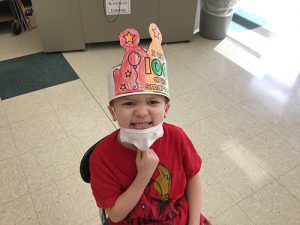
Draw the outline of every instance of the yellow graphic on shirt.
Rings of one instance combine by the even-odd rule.
[[[167,201],[169,198],[170,189],[171,185],[171,174],[169,170],[165,167],[162,165],[158,165],[157,168],[159,172],[159,176],[155,179],[154,185],[154,189],[161,194],[161,200],[163,201]]]

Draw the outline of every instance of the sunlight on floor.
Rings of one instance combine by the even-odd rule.
[[[228,58],[255,76],[251,84],[254,88],[274,97],[279,103],[283,104],[289,100],[289,95],[293,92],[294,86],[298,86],[300,69],[299,61],[300,55],[300,44],[294,45],[299,42],[300,36],[300,29],[295,29],[300,27],[300,2],[293,0],[285,1],[286,9],[282,6],[280,1],[269,1],[271,0],[260,1],[256,4],[248,0],[244,0],[240,2],[239,7],[241,13],[240,17],[244,16],[246,20],[253,24],[257,24],[259,27],[252,29],[242,29],[242,25],[232,21],[226,37],[215,49],[219,53]]]
[[[230,161],[239,167],[239,168],[247,177],[249,179],[256,183],[263,183],[267,176],[267,174],[263,173],[261,173],[261,169],[258,167],[253,166],[253,162],[246,157],[245,152],[241,149],[242,147],[238,148],[234,148],[234,152],[233,150],[229,151],[225,151],[225,154]]]

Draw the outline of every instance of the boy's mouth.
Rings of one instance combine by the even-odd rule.
[[[146,129],[152,127],[152,122],[148,122],[144,123],[130,123],[130,129]]]

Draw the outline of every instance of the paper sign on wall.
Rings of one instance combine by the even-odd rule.
[[[109,15],[129,14],[131,13],[131,0],[106,0],[106,14]]]

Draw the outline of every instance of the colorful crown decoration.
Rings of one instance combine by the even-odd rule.
[[[169,91],[166,60],[161,46],[162,40],[162,36],[158,27],[152,23],[149,27],[149,31],[152,41],[147,51],[138,46],[140,39],[138,32],[134,29],[129,28],[120,33],[119,37],[121,46],[126,49],[121,66],[113,70],[113,78],[114,88],[110,87],[108,89],[114,89],[114,93],[110,95],[110,100],[119,97],[132,94],[158,94],[163,95],[169,98]]]

